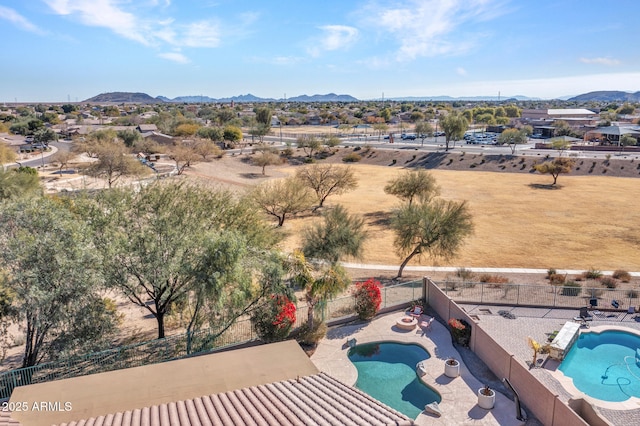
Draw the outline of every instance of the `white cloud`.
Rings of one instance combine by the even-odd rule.
[[[190,62],[190,60],[185,56],[181,53],[177,52],[167,52],[163,53],[159,53],[158,56],[165,59],[173,61],[178,63],[185,64]]]
[[[353,45],[358,38],[359,33],[357,29],[353,27],[341,25],[327,25],[318,28],[323,31],[320,36],[309,41],[310,45],[307,50],[310,55],[315,56],[319,56],[322,51],[332,51],[336,50],[347,49]]]
[[[505,12],[502,6],[504,0],[405,0],[389,6],[372,2],[364,9],[363,14],[365,21],[394,37],[399,45],[399,49],[396,53],[396,59],[402,61],[424,56],[433,56],[463,52],[469,50],[477,41],[472,38],[453,41],[450,36],[456,35],[460,28],[471,22],[489,20]]]
[[[463,67],[457,67],[456,69],[456,73],[459,75],[464,76],[468,73],[467,72]]]
[[[94,26],[107,28],[122,36],[136,41],[146,45],[150,44],[150,40],[143,35],[141,25],[136,16],[122,10],[117,6],[118,2],[113,0],[95,0],[91,1],[79,0],[44,0],[55,13],[62,15],[69,15],[77,16],[82,23],[89,26]]]
[[[181,44],[188,47],[206,47],[210,48],[219,46],[220,42],[220,33],[218,25],[216,23],[209,21],[198,21],[190,24],[185,28],[183,38],[178,42]]]
[[[597,64],[602,65],[611,66],[620,65],[620,60],[605,57],[585,58],[584,57],[579,59],[581,63],[592,64]]]
[[[21,15],[13,9],[2,6],[0,6],[0,18],[11,22],[18,27],[24,30],[38,34],[45,34],[45,32],[39,28],[25,17]]]

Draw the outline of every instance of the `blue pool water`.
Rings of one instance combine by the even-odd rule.
[[[439,394],[421,382],[416,373],[416,364],[421,361],[430,358],[430,354],[419,345],[387,342],[377,342],[357,345],[349,350],[348,357],[358,370],[358,378],[355,386],[369,395],[413,419],[417,417],[424,409],[425,405],[432,402],[442,402]]]
[[[582,333],[561,364],[559,368],[565,375],[572,378],[574,384],[579,390],[592,397],[606,401],[617,402],[625,401],[631,397],[640,397],[640,336],[626,332],[613,330],[600,333],[590,332]]]

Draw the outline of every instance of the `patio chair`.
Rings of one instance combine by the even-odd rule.
[[[579,316],[575,317],[574,316],[574,321],[580,322],[582,326],[583,325],[588,326],[587,322],[593,320],[593,316],[588,313],[588,308],[586,307],[582,307],[579,312]]]
[[[418,306],[415,306],[413,310],[409,311],[409,315],[416,318],[417,320],[423,313],[423,309],[421,306],[417,305]]]
[[[620,305],[620,304],[621,303],[616,300],[612,300],[611,304],[613,308],[618,309],[619,309]]]
[[[420,324],[420,327],[424,330],[422,331],[432,330],[431,326],[435,318],[433,316],[426,321],[422,321]]]

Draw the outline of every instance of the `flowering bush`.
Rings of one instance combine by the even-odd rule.
[[[283,340],[287,337],[292,327],[296,320],[296,307],[294,303],[289,300],[289,298],[283,295],[277,295],[273,294],[266,303],[255,310],[251,316],[251,320],[260,339],[266,342],[271,342]]]
[[[451,318],[448,322],[452,336],[453,340],[457,343],[463,346],[468,346],[471,335],[471,325],[464,320],[460,319]]]
[[[448,324],[452,329],[461,330],[461,331],[465,329],[465,327],[460,320],[453,318],[448,321]]]
[[[373,318],[379,309],[382,301],[380,283],[372,278],[371,278],[366,281],[356,283],[354,291],[355,305],[355,309],[360,319],[367,320]]]

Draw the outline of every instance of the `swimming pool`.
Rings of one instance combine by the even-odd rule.
[[[348,357],[355,366],[358,372],[358,378],[355,386],[369,395],[402,413],[414,419],[423,411],[426,404],[433,402],[441,402],[441,397],[438,393],[421,382],[416,373],[416,364],[421,361],[430,358],[430,354],[419,345],[388,342],[375,342],[373,343],[359,344],[349,350]]]
[[[571,377],[576,388],[591,397],[610,402],[621,402],[633,397],[640,397],[640,336],[619,330],[609,330],[601,332],[585,332],[581,334],[559,367],[565,376]]]

